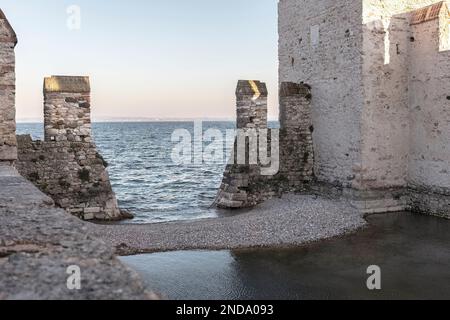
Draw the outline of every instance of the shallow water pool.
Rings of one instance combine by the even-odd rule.
[[[170,299],[425,299],[450,299],[450,221],[407,213],[397,213],[369,217],[370,227],[355,234],[294,249],[227,251],[212,252],[208,251],[189,251],[151,254],[120,258],[127,264],[139,272],[149,288]],[[382,291],[368,291],[366,284],[368,278],[367,269],[371,264],[381,267],[381,275]]]

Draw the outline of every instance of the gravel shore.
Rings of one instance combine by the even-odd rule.
[[[287,247],[296,246],[349,233],[364,227],[366,223],[361,214],[344,201],[328,199],[316,196],[292,195],[286,195],[281,199],[273,199],[245,213],[226,217],[185,222],[137,225],[128,224],[118,225],[93,225],[91,229],[94,235],[117,248],[117,253],[122,255],[181,250],[218,250],[271,247]]]

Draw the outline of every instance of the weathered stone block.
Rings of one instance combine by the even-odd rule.
[[[85,214],[93,213],[94,214],[99,213],[101,212],[101,208],[99,207],[87,207],[89,208],[85,208],[84,211]]]
[[[95,218],[95,215],[92,213],[87,213],[83,215],[83,219],[87,221],[92,220],[96,219]]]

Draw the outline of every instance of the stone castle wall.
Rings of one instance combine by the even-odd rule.
[[[447,119],[450,115],[448,77],[450,72],[448,53],[450,38],[449,19],[445,5],[435,0],[399,0],[393,1],[365,0],[346,1],[310,0],[279,0],[279,49],[280,81],[305,82],[311,85],[312,97],[311,101],[316,182],[314,188],[327,192],[334,188],[347,197],[365,213],[411,209],[441,216],[450,216],[448,205],[450,159],[447,147],[450,141],[450,132]],[[420,201],[419,193],[429,194],[429,200]],[[419,16],[423,21],[415,21]]]
[[[449,17],[445,1],[427,0],[405,0],[401,1],[369,1],[364,3],[364,75],[366,98],[363,116],[363,171],[360,185],[361,189],[370,189],[398,187],[404,189],[402,200],[405,209],[446,217],[450,217],[450,189],[448,171],[450,167],[450,155],[447,147],[450,141],[450,132],[447,121],[450,116],[448,97],[449,88],[446,84],[450,73],[450,68],[448,51],[441,51],[449,45],[445,35],[448,31]]]
[[[412,192],[411,209],[415,211],[431,213],[440,216],[450,217],[450,86],[449,82],[450,74],[450,47],[445,47],[446,43],[441,42],[446,38],[440,37],[441,27],[449,25],[450,16],[446,15],[441,18],[418,24],[413,25],[411,36],[415,41],[410,42],[409,89],[410,121],[410,132],[408,174],[408,186]]]
[[[15,54],[14,49],[17,43],[17,38],[15,33],[4,14],[0,9],[0,162],[12,162],[17,159],[17,151],[15,131],[16,131],[15,114]]]
[[[314,125],[315,175],[320,181],[351,187],[355,177],[355,171],[361,167],[361,107],[363,103],[361,42],[362,36],[362,1],[336,0],[279,0],[279,78],[280,84],[284,82],[303,83],[310,84],[312,93],[311,108],[312,121]]]
[[[19,154],[17,165],[19,172],[44,192],[52,197],[56,204],[75,216],[87,220],[118,220],[124,216],[119,209],[116,198],[111,186],[106,168],[107,164],[97,150],[91,135],[90,104],[90,92],[89,79],[85,77],[52,77],[45,79],[44,87],[45,107],[45,141],[32,141],[31,136],[18,136],[18,150]]]
[[[363,14],[363,73],[364,99],[362,119],[362,171],[355,186],[362,190],[400,187],[405,187],[408,179],[408,163],[410,140],[410,108],[408,95],[412,37],[411,32],[411,16],[414,11],[437,2],[436,0],[405,0],[387,1],[371,0],[364,1]]]

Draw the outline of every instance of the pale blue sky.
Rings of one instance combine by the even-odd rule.
[[[254,79],[266,81],[270,90],[269,115],[275,117],[277,112],[277,0],[122,0],[0,0],[0,5],[17,32],[19,43],[16,49],[17,65],[17,119],[32,118],[42,118],[42,77],[54,74],[61,75],[87,75],[91,77],[94,120],[109,117],[171,117],[184,118],[219,117],[235,118],[234,91],[238,79]],[[66,8],[71,5],[78,5],[81,9],[81,29],[77,31],[68,30]]]

